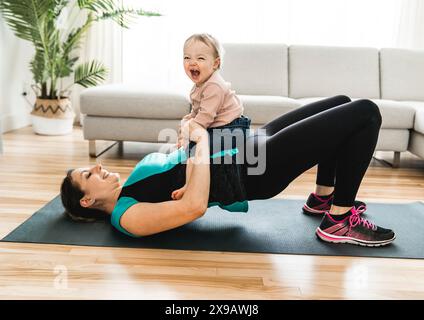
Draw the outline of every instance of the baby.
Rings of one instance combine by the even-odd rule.
[[[221,146],[226,144],[218,135],[214,135],[217,131],[228,129],[233,134],[234,129],[242,129],[237,131],[245,136],[251,122],[248,117],[243,116],[243,105],[235,93],[231,88],[230,84],[223,79],[219,72],[222,60],[223,48],[215,38],[208,34],[194,34],[187,39],[184,44],[184,70],[188,77],[192,80],[194,84],[190,94],[190,98],[192,107],[191,112],[183,117],[178,135],[177,148],[184,146],[188,143],[187,136],[181,133],[188,132],[190,121],[194,121],[207,130],[209,134],[210,142],[212,152],[216,152],[221,150]],[[181,188],[173,191],[171,197],[176,200],[181,199],[186,189],[187,184]],[[191,170],[190,157],[187,161],[186,181],[189,181]],[[188,148],[188,154],[196,144],[190,141]],[[235,140],[231,137],[233,145]]]
[[[187,39],[184,44],[184,70],[188,77],[193,81],[194,85],[190,93],[190,98],[192,106],[191,112],[182,118],[177,144],[177,148],[181,147],[184,142],[181,132],[184,127],[188,125],[188,121],[194,121],[207,129],[211,137],[213,129],[223,129],[227,128],[232,129],[240,128],[244,132],[250,127],[250,121],[247,117],[243,116],[243,105],[233,90],[231,90],[230,84],[223,79],[218,70],[220,69],[223,52],[223,48],[215,38],[208,34],[194,34]]]

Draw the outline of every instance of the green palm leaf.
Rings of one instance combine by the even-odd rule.
[[[101,10],[110,10],[115,9],[116,5],[113,0],[78,0],[78,4],[80,8],[84,8],[89,9],[94,11]]]
[[[104,81],[107,74],[107,70],[102,63],[95,60],[81,64],[76,68],[74,78],[75,83],[87,88],[87,87],[94,86],[98,85],[101,81]]]
[[[6,23],[19,38],[33,42],[39,45],[42,44],[44,36],[43,28],[45,23],[46,17],[48,10],[52,5],[52,0],[0,0],[0,9],[2,12]]]
[[[73,71],[75,83],[87,87],[97,85],[104,80],[107,73],[106,68],[98,61],[87,62],[80,65],[74,70],[78,57],[76,50],[80,48],[81,41],[93,22],[106,19],[111,19],[115,21],[122,27],[128,28],[129,19],[138,16],[159,16],[160,14],[141,10],[123,8],[116,0],[78,0],[73,7],[87,12],[88,16],[84,24],[77,28],[68,27],[67,34],[61,34],[62,30],[56,29],[56,23],[63,10],[72,1],[68,0],[0,0],[0,11],[6,23],[17,37],[32,42],[36,52],[30,63],[30,68],[37,88],[41,89],[41,97],[57,98],[57,80],[70,75]]]
[[[93,23],[93,19],[91,13],[90,13],[88,17],[86,22],[80,27],[72,30],[67,37],[67,38],[63,44],[63,51],[65,55],[69,54],[71,51],[80,48],[80,43],[82,39],[85,34],[89,29]]]
[[[129,28],[129,24],[134,21],[137,16],[161,16],[160,14],[148,11],[139,10],[131,9],[119,9],[109,12],[104,12],[99,16],[98,16],[96,20],[112,19],[113,20],[117,22],[120,26],[125,28]]]
[[[142,9],[127,9],[122,7],[120,8],[115,5],[114,0],[78,0],[78,4],[80,8],[84,8],[92,11],[97,13],[96,21],[101,20],[107,19],[111,19],[117,22],[121,27],[128,28],[129,23],[138,16],[161,16],[161,14],[153,12],[141,10]]]
[[[45,62],[49,61],[45,58],[44,52],[41,50],[36,50],[35,54],[33,58],[30,63],[30,69],[33,75],[34,79],[36,83],[42,83],[47,82],[49,78],[49,74],[48,71],[49,69]]]

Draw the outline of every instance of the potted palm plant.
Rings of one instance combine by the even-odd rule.
[[[114,0],[0,0],[0,10],[7,24],[17,37],[31,42],[35,49],[35,54],[30,63],[30,68],[34,82],[31,87],[37,97],[31,115],[34,132],[40,134],[57,135],[71,133],[75,115],[69,98],[70,92],[70,87],[76,84],[85,87],[95,86],[104,81],[107,74],[107,68],[100,62],[95,60],[83,62],[77,65],[78,58],[78,50],[85,34],[94,23],[101,20],[111,19],[124,28],[128,28],[129,19],[139,16],[159,16],[160,14],[139,9],[125,8]],[[83,24],[77,27],[70,24],[65,20],[70,8],[84,15]],[[61,79],[72,75],[74,73],[73,83],[66,88],[61,88]],[[59,26],[63,24],[67,24],[66,29]]]

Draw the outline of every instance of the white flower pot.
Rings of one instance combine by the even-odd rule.
[[[73,125],[73,118],[67,119],[62,119],[48,118],[31,115],[33,129],[36,134],[45,135],[66,135],[72,133]]]
[[[68,98],[56,99],[43,99],[37,98],[31,116],[33,129],[35,133],[43,135],[66,135],[72,132],[75,114],[72,109],[70,101]]]

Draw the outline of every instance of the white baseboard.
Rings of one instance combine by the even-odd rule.
[[[22,115],[21,114],[17,115],[9,114],[10,115],[1,116],[0,119],[0,134],[10,131],[22,128],[28,126],[32,124],[30,114]],[[79,117],[76,117],[74,123],[75,126],[81,126],[81,123]]]
[[[31,119],[29,114],[21,115],[23,114],[7,114],[9,115],[5,115],[0,118],[0,133],[3,133],[21,128],[31,125]]]

